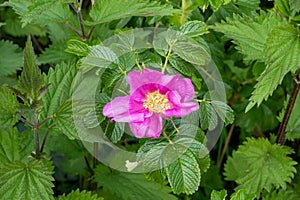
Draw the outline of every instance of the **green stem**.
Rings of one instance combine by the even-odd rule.
[[[40,153],[39,138],[39,132],[38,134],[39,125],[37,116],[36,111],[34,111],[33,118],[33,125],[34,137],[35,153],[37,155],[35,155],[37,159],[40,157]]]
[[[162,68],[161,72],[164,73],[168,63],[169,59],[170,58],[173,46],[177,40],[176,40],[171,44],[170,45],[167,56],[166,57],[164,64]]]

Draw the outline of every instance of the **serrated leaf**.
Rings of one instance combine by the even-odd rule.
[[[208,33],[208,27],[206,23],[199,21],[188,21],[180,27],[180,32],[184,33],[186,35],[191,37],[195,37]]]
[[[180,157],[168,166],[165,168],[168,179],[169,182],[174,193],[177,194],[183,193],[190,194],[194,193],[198,188],[200,184],[201,175],[199,166],[195,157],[191,151],[190,150],[186,150]]]
[[[259,9],[260,0],[239,0],[236,2],[236,6],[237,4],[238,6],[243,12],[244,13],[250,14],[254,11],[258,9]]]
[[[45,118],[53,116],[55,112],[57,112],[58,108],[67,100],[68,100],[72,97],[73,89],[73,85],[76,75],[77,71],[75,65],[71,64],[66,64],[62,63],[62,64],[56,66],[55,71],[52,67],[48,73],[44,80],[46,83],[50,83],[50,85],[48,89],[42,98],[43,104],[43,105],[40,116],[41,119],[45,119]]]
[[[224,0],[208,0],[214,11],[218,10],[220,6],[224,3]]]
[[[1,86],[0,89],[0,100],[1,98],[0,105],[0,127],[3,126],[11,127],[11,126],[15,125],[18,120],[19,120],[19,116],[17,114],[19,110],[19,103],[15,95],[5,86]]]
[[[105,131],[105,136],[109,138],[111,142],[116,143],[121,139],[124,133],[124,131],[125,123],[120,122],[117,122],[113,123],[108,123]]]
[[[70,139],[73,139],[78,138],[78,134],[74,123],[73,118],[75,114],[72,109],[72,102],[71,100],[67,100],[67,101],[61,103],[61,105],[59,106],[54,114],[52,119],[57,128],[58,129]],[[79,115],[77,112],[76,115]]]
[[[221,101],[219,101],[215,100],[211,102],[211,103],[214,109],[223,122],[227,125],[228,124],[232,124],[234,120],[234,114],[232,108],[225,103]]]
[[[225,190],[218,191],[214,190],[213,190],[211,194],[211,200],[225,200],[225,199],[227,195],[227,191]]]
[[[77,190],[73,191],[67,195],[64,194],[64,195],[59,196],[57,200],[105,200],[101,197],[99,197],[95,194],[92,194],[92,192],[84,190],[80,192],[78,188]]]
[[[258,83],[255,85],[255,89],[250,99],[250,104],[246,107],[246,112],[250,110],[255,104],[260,105],[262,101],[267,99],[273,92],[282,81],[285,75],[289,72],[293,73],[300,68],[300,57],[297,55],[300,55],[300,38],[299,36],[300,30],[290,25],[276,27],[270,34],[267,40],[266,46],[264,50],[268,58],[266,62],[267,66],[265,70],[258,79]]]
[[[225,172],[226,180],[235,180],[239,186],[235,190],[244,189],[247,194],[255,194],[257,195],[264,189],[269,192],[270,192],[272,188],[286,188],[287,183],[291,182],[291,180],[296,172],[294,165],[298,164],[286,155],[288,155],[294,152],[291,148],[283,146],[276,144],[271,144],[267,139],[261,138],[256,139],[252,138],[248,138],[244,144],[240,146],[238,150],[233,152],[233,155],[227,161],[225,165]]]
[[[149,181],[145,178],[143,174],[124,173],[116,172],[112,173],[109,168],[99,165],[95,170],[95,179],[98,183],[98,186],[102,186],[104,190],[110,193],[115,197],[128,200],[134,200],[142,198],[144,199],[153,200],[159,199],[164,200],[173,200],[178,199],[174,196],[168,193],[172,192],[169,187],[160,185],[161,184]]]
[[[56,42],[52,44],[47,48],[43,52],[43,53],[39,55],[38,59],[38,63],[41,64],[58,64],[62,62],[69,62],[73,60],[75,56],[64,51],[67,47],[64,41]]]
[[[255,198],[255,194],[248,194],[244,191],[246,190],[240,189],[242,190],[239,190],[232,194],[230,200],[254,200]]]
[[[54,0],[41,0],[37,1],[33,2],[34,3],[26,8],[28,9],[21,17],[22,27],[32,22],[38,23],[39,24],[46,25],[49,20],[54,21],[63,21],[68,19],[68,14],[71,15],[66,11],[68,11],[68,7],[67,3],[72,3],[72,1],[68,0],[58,0],[60,1]]]
[[[6,164],[20,159],[20,156],[18,142],[19,144],[18,132],[16,128],[11,128],[7,129],[0,129],[0,160],[1,160],[0,164],[0,168],[1,168]]]
[[[108,22],[119,19],[132,16],[162,16],[171,15],[179,10],[174,10],[170,4],[162,4],[158,1],[132,0],[113,0],[109,1],[101,0],[97,0],[93,8],[90,13],[91,18],[95,21],[91,23],[98,24]]]
[[[39,100],[40,93],[43,86],[43,74],[42,76],[41,71],[38,67],[36,61],[36,56],[35,56],[30,37],[28,37],[24,51],[24,66],[20,78],[19,76],[18,84],[18,88],[26,97],[26,99],[23,99],[25,104],[27,104],[31,105],[35,103]]]
[[[296,191],[299,191],[295,188],[289,187],[286,189],[282,189],[271,191],[273,192],[263,194],[262,200],[292,200],[296,200],[300,199],[300,194]]]
[[[218,23],[212,28],[215,30],[224,33],[228,37],[232,39],[237,46],[236,48],[245,56],[243,60],[250,61],[255,60],[264,61],[268,58],[264,51],[266,40],[270,32],[278,25],[283,23],[280,18],[276,14],[271,12],[266,13],[262,11],[260,15],[253,13],[252,17],[247,16],[233,15],[233,19],[227,18],[226,22]]]
[[[89,52],[89,49],[87,44],[78,40],[74,39],[72,39],[67,42],[67,49],[65,49],[66,52],[77,55],[78,56],[87,56]]]
[[[218,123],[218,116],[216,112],[210,102],[204,101],[203,101],[199,103],[199,112],[198,110],[199,115],[201,128],[205,130],[206,129],[211,130],[215,129]]]
[[[22,28],[22,24],[20,20],[18,15],[14,13],[15,12],[11,9],[8,9],[4,14],[5,21],[5,25],[4,28],[5,32],[11,35],[19,37],[22,36],[32,35],[41,36],[46,36],[47,30],[45,27],[42,27],[38,25],[33,24],[29,24]]]
[[[16,73],[17,70],[21,69],[23,60],[22,55],[23,55],[20,48],[16,45],[9,41],[0,40],[0,58],[1,56],[0,63],[0,75],[2,76],[6,76],[11,74]]]
[[[54,199],[53,194],[52,187],[54,187],[53,183],[54,179],[51,175],[53,174],[53,167],[46,163],[46,161],[42,162],[42,161],[33,160],[25,164],[19,161],[12,162],[6,165],[2,168],[0,168],[0,192],[2,195],[2,199],[41,199],[50,200]]]

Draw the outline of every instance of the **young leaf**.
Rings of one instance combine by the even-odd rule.
[[[105,133],[106,137],[108,137],[109,138],[111,142],[116,143],[121,139],[124,133],[124,131],[125,123],[120,122],[110,123],[110,121],[107,125],[107,127]]]
[[[294,72],[300,68],[300,57],[297,55],[300,55],[300,45],[299,28],[295,28],[290,25],[286,25],[277,27],[271,32],[267,40],[266,46],[264,50],[268,59],[266,62],[267,66],[265,70],[258,79],[258,83],[255,85],[255,89],[251,96],[249,105],[247,106],[246,111],[250,110],[255,104],[260,105],[263,100],[268,98],[282,81],[285,75],[289,72]]]
[[[20,48],[16,45],[11,42],[2,40],[0,42],[0,58],[1,56],[0,63],[0,76],[4,75],[5,76],[15,73],[17,72],[15,71],[21,69],[23,60],[22,57],[22,53]]]
[[[82,200],[105,200],[101,197],[98,197],[95,193],[94,195],[89,191],[84,190],[80,192],[78,188],[77,190],[73,191],[67,195],[64,194],[64,195],[59,196],[57,200],[77,200],[75,199]]]
[[[78,40],[74,39],[72,39],[67,42],[67,49],[64,50],[69,53],[74,54],[81,57],[85,56],[89,53],[89,49],[87,44]]]
[[[201,21],[188,21],[180,27],[180,32],[184,33],[186,35],[191,37],[195,37],[208,33],[208,28],[207,24]]]
[[[239,186],[235,189],[244,189],[247,194],[255,194],[257,195],[264,189],[269,192],[270,192],[273,187],[277,188],[281,188],[285,189],[288,182],[290,182],[296,172],[294,165],[298,164],[286,155],[293,153],[293,150],[287,147],[276,144],[271,144],[267,139],[261,138],[256,139],[252,138],[248,138],[248,140],[242,145],[241,145],[237,151],[234,151],[232,157],[230,157],[225,165],[225,175],[227,180],[235,180]]]
[[[43,161],[32,160],[27,163],[23,163],[19,161],[16,161],[8,164],[1,168],[0,169],[0,192],[2,196],[2,199],[38,199],[53,200],[53,192],[52,190],[54,178],[51,176],[53,172],[53,166],[46,162],[50,161]]]
[[[39,100],[40,96],[41,89],[43,88],[43,77],[41,73],[41,71],[38,67],[36,63],[36,59],[30,38],[31,37],[28,37],[24,51],[24,65],[23,70],[20,77],[19,76],[18,84],[18,88],[22,93],[26,95],[25,104],[33,105],[37,101]]]
[[[112,173],[109,168],[99,165],[95,170],[95,180],[97,181],[98,185],[103,187],[104,191],[111,193],[115,197],[122,198],[120,199],[134,200],[142,198],[144,199],[153,200],[159,199],[162,200],[174,200],[177,198],[170,194],[171,190],[169,187],[160,185],[161,184],[149,181],[145,178],[143,174],[124,173],[116,172]]]
[[[98,24],[108,22],[119,19],[132,16],[155,16],[157,15],[162,16],[171,15],[179,11],[174,9],[168,4],[162,4],[158,1],[132,0],[113,0],[109,1],[101,0],[97,0],[93,8],[90,13],[91,18],[95,21],[91,23]]]
[[[225,200],[225,199],[227,195],[227,191],[225,190],[218,191],[214,190],[213,190],[211,194],[211,200]]]
[[[242,190],[239,190],[232,194],[230,200],[246,200],[244,199],[250,200],[254,200],[255,198],[255,194],[248,194],[244,191],[246,190],[240,189]]]
[[[18,132],[16,128],[11,128],[9,129],[0,129],[0,160],[1,160],[0,164],[0,168],[1,168],[6,164],[20,159],[19,148],[18,144],[19,142],[18,136]]]
[[[0,89],[0,100],[1,98],[0,105],[0,127],[3,126],[11,127],[11,126],[15,125],[18,120],[19,120],[19,116],[17,114],[19,110],[19,103],[16,97],[12,92],[13,91],[9,90],[6,86],[1,86]]]

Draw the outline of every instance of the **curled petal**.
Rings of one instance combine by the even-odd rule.
[[[156,138],[160,136],[162,129],[162,118],[158,115],[152,115],[151,117],[147,118],[146,118],[144,122],[133,122],[129,123],[131,130],[136,137],[139,138],[146,137],[144,136],[151,138]]]
[[[103,109],[103,113],[106,117],[113,118],[110,120],[114,121],[123,122],[137,122],[144,121],[144,114],[135,112],[133,113],[129,113],[129,102],[130,98],[129,96],[125,96],[123,97],[118,97],[116,98],[111,102],[105,105]]]
[[[155,84],[166,85],[173,79],[180,76],[180,75],[171,76],[167,75],[165,75],[162,73],[158,71],[149,69],[145,69],[141,72],[137,71],[133,71],[128,74],[128,82],[130,86],[130,94],[131,94],[136,91],[136,90],[142,86],[153,83]]]
[[[170,90],[178,92],[182,99],[180,100],[183,102],[191,101],[194,97],[194,87],[190,79],[186,78],[182,78],[184,79],[173,79],[166,85]]]
[[[165,111],[165,116],[168,117],[174,116],[175,117],[180,117],[189,115],[190,113],[199,109],[199,107],[198,103],[192,102],[181,102],[181,96],[176,91],[172,91],[167,94],[167,95],[171,105],[171,108]]]

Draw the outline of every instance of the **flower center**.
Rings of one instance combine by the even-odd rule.
[[[158,90],[155,91],[147,94],[146,95],[146,100],[143,104],[144,108],[146,108],[150,111],[154,113],[157,113],[162,114],[165,110],[170,109],[170,105],[167,103],[169,102],[168,98],[164,95],[160,94]]]

